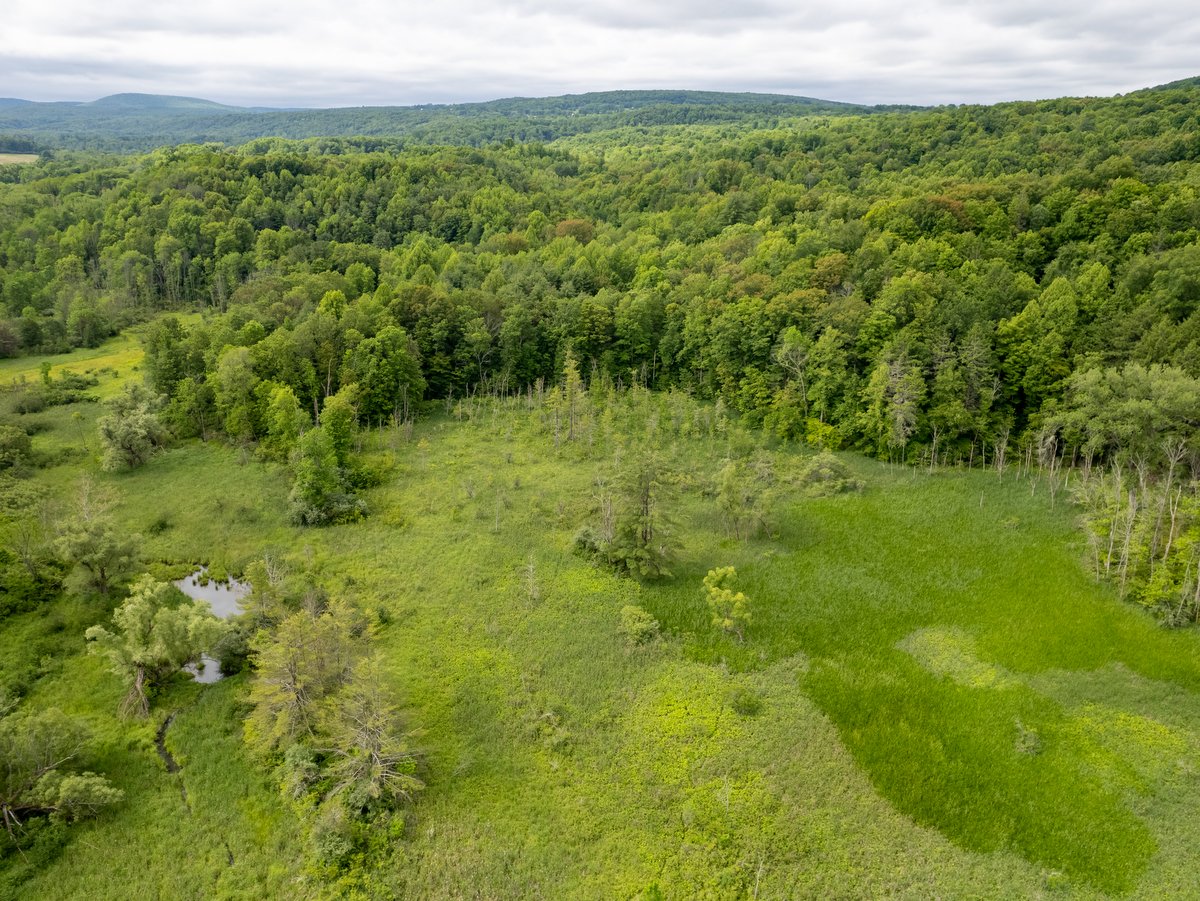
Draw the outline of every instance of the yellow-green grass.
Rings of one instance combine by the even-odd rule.
[[[133,379],[140,380],[144,352],[141,341],[141,327],[135,327],[105,341],[95,348],[77,348],[65,354],[46,354],[0,359],[0,389],[22,382],[38,382],[42,377],[41,369],[44,363],[51,363],[51,378],[57,378],[66,372],[96,376],[100,384],[88,392],[102,399],[118,394],[125,382]],[[185,325],[199,321],[203,316],[198,313],[171,314]]]
[[[135,332],[129,331],[108,340],[94,348],[79,348],[66,354],[26,356],[0,360],[0,387],[26,382],[38,382],[41,378],[41,368],[44,362],[51,363],[51,377],[59,377],[65,372],[97,376],[101,383],[89,391],[102,398],[111,396],[119,391],[122,384],[137,373],[144,356],[142,345]]]
[[[604,453],[555,448],[525,413],[510,412],[469,424],[433,417],[407,443],[394,434],[368,436],[368,456],[395,463],[385,484],[367,494],[373,514],[363,522],[321,530],[298,530],[284,522],[287,473],[214,444],[186,443],[131,473],[100,474],[91,455],[68,460],[38,476],[65,498],[83,468],[122,495],[119,513],[159,566],[203,560],[233,572],[265,548],[280,552],[373,615],[375,639],[425,752],[428,788],[412,813],[408,834],[363,877],[375,894],[413,897],[776,897],[1189,897],[1200,891],[1197,756],[1200,738],[1200,644],[1195,633],[1167,633],[1089,580],[1071,508],[991,473],[923,473],[846,457],[868,486],[863,493],[813,500],[787,494],[777,508],[778,535],[741,543],[727,536],[705,491],[726,449],[720,443],[684,441],[674,454],[684,482],[672,503],[681,548],[672,579],[643,585],[597,568],[571,552],[572,535],[594,513],[595,477],[609,469]],[[229,815],[180,826],[200,851],[163,869],[182,844],[164,831],[180,816],[143,727],[124,725],[111,714],[119,691],[92,659],[71,658],[36,684],[31,700],[87,711],[106,738],[107,767],[147,792],[73,835],[61,855],[21,888],[37,897],[121,897],[102,862],[138,833],[148,836],[120,877],[130,893],[188,896],[188,878],[220,895],[285,890],[296,897],[321,893],[303,880],[302,846],[260,774],[241,754],[234,700],[245,688],[239,680],[202,690],[182,685],[156,703],[156,716],[184,708],[169,736],[186,758],[183,774],[193,806]],[[735,564],[755,615],[743,644],[714,631],[699,585],[707,568]],[[618,633],[619,610],[627,603],[641,604],[663,622],[666,638],[632,649]],[[217,823],[239,864],[218,873]],[[759,698],[761,713],[743,716],[730,702],[737,691]],[[798,453],[782,448],[773,457],[784,475],[798,467]],[[88,617],[81,613],[56,634],[79,633]]]
[[[39,158],[38,154],[24,153],[16,153],[0,152],[0,165],[19,164],[27,164],[36,162]]]

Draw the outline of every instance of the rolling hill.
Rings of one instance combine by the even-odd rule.
[[[238,143],[262,137],[302,138],[351,135],[401,137],[424,143],[482,144],[507,140],[545,140],[617,127],[756,122],[809,115],[865,114],[883,109],[790,95],[654,90],[596,92],[545,98],[513,98],[466,104],[278,110],[234,107],[196,98],[143,94],[118,94],[90,102],[34,102],[15,99],[0,100],[0,144],[6,138],[33,140],[47,148],[141,151],[164,145],[211,142]]]

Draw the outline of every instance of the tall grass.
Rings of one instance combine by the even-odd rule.
[[[61,661],[40,671],[31,650],[0,659],[0,675],[24,665],[31,703],[56,704],[88,715],[102,735],[100,764],[130,793],[122,808],[72,833],[58,861],[25,886],[38,897],[395,895],[409,897],[1029,897],[1056,890],[1072,895],[1189,896],[1200,872],[1195,765],[1200,738],[1200,643],[1194,633],[1168,633],[1088,579],[1071,511],[1028,489],[977,472],[920,473],[845,456],[865,490],[816,500],[786,487],[805,453],[698,431],[662,440],[678,477],[672,505],[679,551],[671,579],[643,584],[615,575],[572,553],[574,533],[597,513],[597,479],[610,471],[617,443],[597,422],[588,440],[557,446],[539,416],[514,403],[363,435],[362,452],[388,474],[367,496],[372,515],[360,523],[304,532],[284,523],[285,472],[215,445],[182,445],[132,473],[96,476],[122,493],[119,516],[146,537],[147,558],[164,568],[204,561],[234,573],[267,548],[365,609],[407,719],[421,727],[426,790],[405,831],[371,867],[325,888],[307,878],[294,818],[240,748],[240,679],[203,689],[181,683],[156,702],[155,717],[180,710],[167,737],[183,771],[166,775],[152,748],[153,728],[115,719],[117,686],[81,648],[82,627],[106,613],[65,599],[48,611],[63,627],[35,614],[5,622],[1,643],[56,649]],[[768,454],[783,487],[769,535],[741,542],[725,534],[712,493],[719,466],[729,453]],[[754,613],[744,643],[714,629],[700,587],[705,571],[733,564]],[[662,640],[631,647],[619,631],[620,609],[641,605],[663,624]],[[66,461],[38,477],[66,497],[89,459]],[[634,416],[612,429],[634,432]]]

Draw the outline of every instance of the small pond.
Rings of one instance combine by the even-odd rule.
[[[218,618],[225,619],[241,613],[240,601],[251,592],[250,584],[231,579],[223,582],[207,579],[207,569],[202,567],[191,575],[173,583],[190,598],[207,602]],[[184,667],[196,681],[208,684],[222,679],[218,662],[205,654],[199,664]]]

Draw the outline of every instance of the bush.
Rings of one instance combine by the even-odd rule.
[[[387,474],[389,467],[386,462],[379,461],[368,463],[359,463],[345,467],[343,471],[345,482],[350,489],[357,491],[366,490],[380,486],[386,481]]]
[[[605,542],[591,525],[584,525],[577,532],[573,540],[573,550],[579,555],[593,559],[603,553]]]
[[[619,631],[631,645],[640,645],[652,642],[659,636],[660,625],[654,617],[640,606],[632,605],[627,605],[621,608]]]
[[[225,676],[231,676],[241,672],[246,668],[249,656],[249,636],[243,626],[236,625],[223,634],[211,650],[211,656],[218,662],[220,673]]]
[[[11,409],[15,412],[21,414],[28,414],[40,412],[45,409],[48,404],[48,392],[40,387],[30,387],[18,392],[14,397],[11,403]]]
[[[170,511],[164,511],[159,514],[148,526],[146,530],[147,534],[152,535],[158,535],[175,527],[172,518]]]
[[[798,481],[805,495],[812,497],[822,497],[850,491],[860,491],[865,483],[852,476],[846,464],[829,451],[823,451],[808,460],[799,472]]]
[[[749,689],[743,687],[735,690],[730,697],[730,707],[741,716],[754,716],[762,712],[763,704],[761,697],[756,693]]]
[[[17,467],[27,462],[32,452],[32,444],[30,436],[25,430],[13,425],[0,424],[0,469]]]
[[[64,574],[61,564],[54,560],[39,560],[33,574],[8,551],[0,547],[0,619],[13,614],[33,610],[60,591]]]

